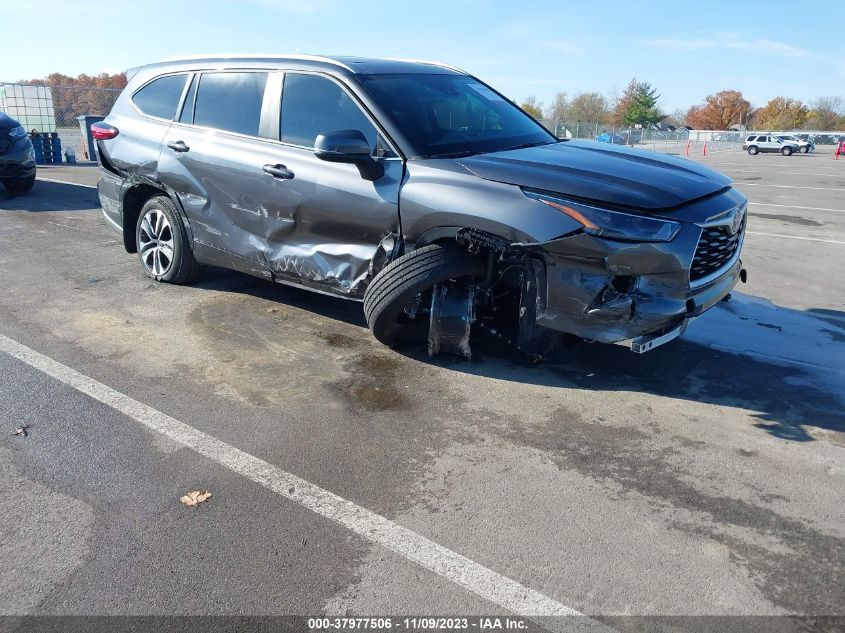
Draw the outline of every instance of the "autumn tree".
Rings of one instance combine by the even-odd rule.
[[[594,92],[582,93],[573,98],[569,105],[569,120],[574,122],[595,123],[603,123],[606,119],[609,112],[607,100],[601,94]]]
[[[539,122],[542,122],[543,118],[543,104],[537,100],[536,96],[530,95],[521,103],[520,107],[533,118]]]
[[[751,105],[743,96],[741,92],[736,90],[724,90],[717,93],[707,96],[704,104],[691,107],[687,113],[686,118],[687,124],[695,129],[718,130],[726,130],[737,124],[743,124],[747,118]]]
[[[800,128],[808,118],[808,108],[800,101],[784,97],[774,97],[756,115],[756,127],[761,129],[776,130],[790,130]]]
[[[845,129],[845,104],[842,97],[837,96],[833,97],[821,97],[810,104],[811,108],[807,119],[804,124],[804,129],[815,130],[840,130]]]
[[[550,129],[554,128],[556,122],[570,119],[569,112],[569,108],[570,106],[565,92],[558,92],[555,96],[554,100],[545,112],[546,121],[549,123]]]
[[[645,125],[659,122],[664,116],[657,106],[659,96],[649,82],[640,82],[633,78],[616,104],[613,119],[617,124],[626,125]]]
[[[109,113],[121,89],[127,85],[127,78],[125,73],[110,74],[104,73],[92,76],[84,74],[74,77],[58,73],[53,73],[43,78],[20,81],[24,84],[50,86],[57,127],[77,126],[76,116],[89,114],[105,116]]]
[[[664,117],[663,122],[668,124],[677,128],[682,126],[686,124],[686,119],[688,111],[682,108],[676,108],[673,112]]]

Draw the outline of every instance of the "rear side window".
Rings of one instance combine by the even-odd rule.
[[[267,73],[253,72],[222,72],[220,73],[204,73],[200,79],[195,102],[193,124],[258,137],[262,103]]]
[[[317,136],[337,131],[351,129],[363,132],[372,150],[376,147],[378,132],[354,100],[339,86],[331,80],[319,76],[290,73],[286,73],[284,81],[281,109],[281,140],[286,143],[306,147],[313,147]]]
[[[140,111],[147,115],[169,120],[173,120],[186,80],[185,74],[167,76],[159,78],[146,85],[133,95],[132,101]]]

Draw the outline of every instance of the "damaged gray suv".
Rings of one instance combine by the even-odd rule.
[[[101,169],[99,193],[106,220],[122,234],[126,251],[137,254],[144,272],[155,280],[180,284],[196,281],[204,264],[230,268],[274,281],[359,301],[375,338],[386,344],[427,343],[429,351],[470,355],[475,336],[493,336],[539,358],[548,350],[557,332],[605,344],[630,340],[633,351],[644,352],[681,334],[689,321],[725,297],[745,274],[739,257],[745,229],[746,200],[723,175],[688,160],[599,143],[557,139],[500,93],[459,69],[431,62],[295,56],[186,58],[131,70],[129,83],[105,121],[93,126]]]

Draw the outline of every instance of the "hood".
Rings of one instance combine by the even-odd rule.
[[[10,129],[19,126],[19,122],[0,111],[0,129]]]
[[[586,141],[565,141],[548,145],[479,155],[455,160],[473,174],[484,179],[557,193],[579,199],[590,200],[615,206],[652,210],[668,209],[720,191],[729,186],[731,181],[728,177],[692,161],[654,152],[615,147],[611,145]]]

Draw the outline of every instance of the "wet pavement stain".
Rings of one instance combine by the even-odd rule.
[[[359,346],[360,342],[354,338],[343,334],[332,332],[326,332],[318,331],[314,334],[319,338],[323,340],[331,346],[337,348],[353,348]]]
[[[671,521],[671,527],[727,546],[735,563],[746,568],[761,592],[773,603],[791,611],[814,613],[840,613],[845,605],[845,539],[823,533],[801,522],[745,500],[705,493],[686,482],[692,476],[672,460],[679,454],[676,448],[656,445],[660,434],[648,426],[618,427],[583,420],[579,415],[567,410],[560,410],[539,427],[506,434],[509,440],[544,451],[560,469],[571,469],[597,480],[608,482],[619,488],[623,497],[629,493],[638,493],[654,500],[656,513],[682,509],[707,515],[710,519],[693,524],[682,521]],[[775,540],[782,545],[775,551],[737,535],[738,529],[759,533],[761,542]],[[764,503],[785,498],[778,495],[769,495],[761,499]]]
[[[814,220],[798,216],[773,214],[757,213],[748,213],[751,216],[775,220],[805,226],[822,226],[825,224]]]
[[[372,412],[408,410],[412,408],[412,404],[402,385],[398,384],[403,363],[397,358],[373,352],[354,356],[344,364],[344,370],[348,373],[346,377],[330,385],[332,391],[341,396],[353,411],[368,411]]]

